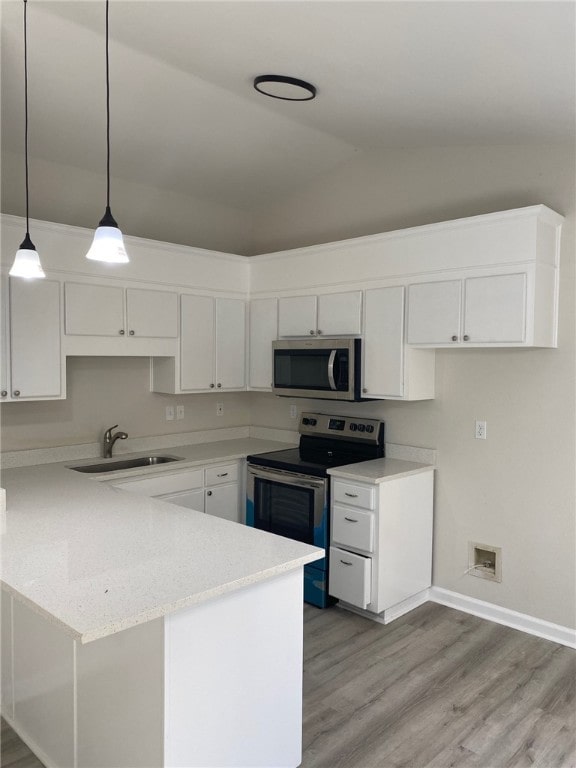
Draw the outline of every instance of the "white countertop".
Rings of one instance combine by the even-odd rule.
[[[391,458],[380,458],[359,463],[340,466],[328,470],[329,475],[339,478],[364,482],[379,483],[386,482],[411,475],[433,470],[433,465],[414,462]]]
[[[309,545],[115,488],[98,481],[121,477],[148,476],[201,463],[231,460],[250,454],[285,448],[287,444],[249,438],[145,452],[181,456],[187,460],[174,464],[98,475],[78,473],[68,469],[72,461],[4,470],[1,481],[7,492],[7,510],[2,516],[2,584],[6,590],[83,643],[97,639],[203,601],[270,578],[321,558],[323,551]]]

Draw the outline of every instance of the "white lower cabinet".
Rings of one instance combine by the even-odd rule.
[[[240,502],[241,489],[239,463],[237,462],[216,465],[212,464],[201,468],[184,470],[177,472],[160,473],[153,477],[111,482],[114,487],[162,500],[172,504],[208,514],[238,523],[243,523],[243,506]]]
[[[383,481],[368,482],[362,477],[360,463],[358,478],[339,478],[337,469],[331,471],[332,477],[331,527],[329,574],[329,594],[347,604],[376,615],[384,624],[413,607],[431,584],[433,507],[433,468],[422,468],[409,462],[396,462],[401,466],[396,476],[383,469]]]

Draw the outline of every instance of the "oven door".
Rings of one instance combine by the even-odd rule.
[[[248,465],[246,523],[253,527],[326,549],[328,545],[328,500],[327,496],[328,480],[292,472],[252,465]],[[314,562],[316,568],[325,569],[325,560]]]

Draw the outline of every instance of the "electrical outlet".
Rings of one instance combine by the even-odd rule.
[[[290,418],[295,420],[298,416],[298,409],[296,405],[291,405],[290,408]]]
[[[484,421],[476,420],[475,425],[475,439],[486,439],[487,423]]]
[[[224,412],[224,404],[220,402],[216,404],[216,415],[219,416],[223,416]]]
[[[166,406],[165,411],[165,419],[166,421],[170,421],[174,420],[175,415],[174,408],[173,406]]]
[[[176,419],[179,420],[185,419],[184,418],[185,413],[185,409],[184,405],[177,405],[176,408]]]

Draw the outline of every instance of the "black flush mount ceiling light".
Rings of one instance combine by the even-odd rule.
[[[255,89],[264,95],[277,99],[293,101],[305,101],[314,99],[316,95],[317,90],[315,86],[305,81],[295,78],[287,76],[270,74],[257,76],[254,80],[253,84]]]

